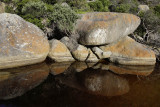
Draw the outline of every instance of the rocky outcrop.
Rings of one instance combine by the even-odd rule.
[[[141,44],[136,42],[136,41],[129,37],[125,37],[127,38],[122,39],[119,41],[115,43],[109,45],[103,46],[100,47],[100,50],[101,48],[104,52],[107,51],[111,51],[112,53],[112,54],[109,59],[113,62],[116,63],[128,65],[154,65],[156,63],[156,59],[155,55],[153,51],[149,49],[145,46]]]
[[[48,56],[56,62],[73,61],[74,61],[74,59],[71,54],[67,47],[61,42],[57,40],[54,39],[50,41],[50,50]]]
[[[20,17],[14,14],[5,13],[1,13],[3,14],[0,14],[0,69],[7,68],[15,67],[20,66],[32,64],[41,62],[45,60],[47,55],[48,55],[49,49],[49,44],[47,39],[42,31],[36,26],[28,22],[27,22]]]
[[[4,13],[5,11],[5,3],[4,3],[0,1],[0,13]]]
[[[137,27],[139,26],[140,22],[140,18],[134,15],[125,13],[121,13],[105,12],[94,12],[92,13],[87,13],[83,15],[81,19],[77,21],[76,29],[77,31],[80,35],[79,42],[84,45],[100,45],[109,44],[114,42],[120,39],[121,38],[126,36],[134,32]]]
[[[76,36],[75,38],[73,34],[72,37],[68,38],[70,37],[63,37],[60,41],[66,45],[72,54],[75,59],[79,61],[94,62],[98,62],[98,58],[97,57],[91,50],[92,49],[87,49],[85,46],[79,45],[77,41],[76,40],[78,39],[75,39],[79,37],[75,35]]]

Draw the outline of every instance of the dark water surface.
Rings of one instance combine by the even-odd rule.
[[[160,63],[158,63],[154,66],[127,66],[117,65],[110,63],[102,62],[97,64],[93,63],[78,62],[52,63],[43,63],[22,67],[12,69],[0,70],[0,107],[131,107],[156,107],[160,106]]]

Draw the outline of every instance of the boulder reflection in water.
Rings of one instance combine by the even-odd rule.
[[[91,68],[95,69],[108,70],[109,70],[117,74],[125,74],[140,75],[147,76],[151,74],[154,70],[155,66],[140,66],[126,65],[120,65],[111,63],[107,64],[103,63],[97,63],[96,65]]]
[[[91,69],[87,69],[83,71],[78,73],[77,72],[70,76],[61,76],[61,75],[56,77],[61,83],[71,87],[74,88],[78,89],[82,91],[88,92],[92,94],[106,96],[115,96],[122,95],[128,92],[129,90],[129,85],[127,80],[123,78],[108,71],[98,70]]]
[[[17,97],[23,95],[23,94],[37,86],[45,80],[49,74],[49,70],[47,65],[44,63],[40,63],[42,64],[39,64],[28,66],[16,68],[1,70],[0,71],[0,77],[4,77],[1,79],[0,80],[0,99],[9,99]]]
[[[121,65],[116,65],[112,63],[110,63],[109,66],[109,70],[110,70],[115,73],[120,74],[125,74],[140,75],[147,76],[151,74],[154,70],[154,67],[156,66],[135,66]]]

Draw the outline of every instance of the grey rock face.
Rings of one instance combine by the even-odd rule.
[[[134,32],[137,27],[139,26],[140,22],[140,18],[134,15],[125,13],[121,13],[103,12],[94,12],[92,13],[87,13],[83,15],[81,19],[77,21],[76,30],[80,35],[79,42],[84,45],[100,45],[109,44],[119,40],[119,39],[128,35]]]

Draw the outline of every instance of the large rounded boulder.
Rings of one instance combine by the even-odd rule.
[[[19,66],[28,65],[41,62],[45,60],[47,55],[48,55],[49,49],[49,44],[47,39],[44,34],[42,30],[41,30],[36,26],[26,21],[17,15],[13,14],[6,13],[2,13],[1,15],[0,13],[0,69],[6,68],[10,68]]]
[[[77,21],[76,30],[80,35],[79,42],[84,45],[100,45],[109,44],[114,42],[120,39],[121,38],[126,36],[134,32],[139,25],[140,23],[140,18],[134,15],[125,13],[121,13],[103,12],[93,12],[91,13],[87,13],[83,15],[81,19]]]
[[[110,52],[112,53],[109,59],[112,62],[125,65],[155,65],[156,61],[156,57],[154,52],[150,49],[144,45],[137,42],[131,38],[130,37],[126,37],[120,40],[116,43],[111,44],[104,46],[100,46],[100,49],[105,52],[111,51]]]

